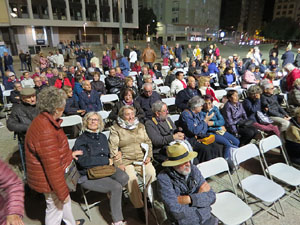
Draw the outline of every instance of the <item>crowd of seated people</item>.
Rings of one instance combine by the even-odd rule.
[[[187,142],[195,153],[193,163],[197,164],[218,157],[224,157],[231,167],[233,150],[249,143],[257,143],[263,136],[276,134],[282,140],[290,157],[293,162],[300,163],[300,154],[294,149],[300,147],[300,115],[299,111],[300,101],[300,70],[289,61],[281,68],[278,64],[278,54],[274,50],[270,56],[270,64],[258,54],[259,48],[251,49],[245,58],[240,58],[235,54],[227,58],[222,57],[217,46],[210,46],[202,51],[198,46],[192,50],[190,45],[186,50],[187,59],[182,63],[182,51],[177,50],[178,46],[172,50],[165,45],[162,50],[163,65],[168,71],[159,63],[145,63],[142,67],[138,56],[136,62],[128,61],[130,55],[115,57],[115,49],[104,51],[102,61],[102,67],[96,63],[95,57],[86,63],[82,47],[75,49],[77,64],[68,66],[58,66],[45,63],[45,57],[40,54],[40,65],[33,74],[25,71],[20,82],[14,72],[6,71],[3,78],[5,90],[12,90],[10,100],[14,105],[7,123],[9,130],[18,133],[24,142],[26,132],[31,122],[38,114],[35,107],[36,96],[53,86],[64,91],[66,98],[62,109],[65,116],[78,115],[84,117],[82,128],[83,132],[77,139],[74,150],[82,150],[83,154],[78,156],[77,164],[81,174],[80,181],[83,187],[98,192],[111,192],[111,209],[114,224],[120,224],[124,220],[121,208],[120,191],[125,185],[128,190],[130,199],[139,215],[143,215],[144,202],[137,181],[137,175],[142,173],[141,168],[133,166],[132,162],[143,160],[144,150],[141,144],[146,143],[150,149],[145,162],[147,182],[153,182],[163,162],[168,160],[168,144],[175,142]],[[93,181],[88,180],[86,170],[92,166],[113,165],[119,169],[111,176]],[[106,121],[112,122],[104,124],[98,112],[105,109],[99,97],[107,94],[117,94],[120,100],[115,102]],[[169,116],[168,105],[162,101],[167,97],[175,97],[176,114],[180,114],[178,121],[174,122]],[[170,92],[166,95],[159,92],[158,85],[170,86]],[[111,132],[107,140],[101,132],[104,127]],[[226,89],[224,96],[217,96],[216,91]],[[102,185],[104,180],[112,184],[106,187]],[[161,80],[162,84],[155,84],[154,80]],[[130,70],[135,71],[136,75],[130,74]],[[290,59],[290,50],[286,49]],[[97,154],[102,156],[96,159]],[[119,67],[116,66],[119,59]]]

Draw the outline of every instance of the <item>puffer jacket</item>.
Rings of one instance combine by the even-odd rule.
[[[118,94],[120,93],[120,89],[122,88],[124,84],[121,78],[114,76],[116,77],[111,76],[107,76],[105,79],[105,84],[107,91],[108,94]]]
[[[268,95],[270,94],[263,93],[261,96],[261,106],[263,110],[266,108],[268,108],[268,111],[266,112],[268,116],[279,117],[283,118],[284,117],[289,115],[285,112],[285,111],[280,105],[278,101],[277,96],[273,95]]]
[[[33,120],[38,114],[38,110],[36,106],[32,106],[32,105],[22,102],[19,104],[15,104],[13,107],[11,114],[8,119],[7,122],[7,126],[8,130],[18,133],[22,141],[25,137],[25,134],[30,125]]]
[[[155,62],[156,56],[156,54],[154,50],[150,48],[148,48],[144,49],[144,53],[143,51],[142,57],[144,61],[145,62],[151,62],[151,63]]]
[[[131,130],[125,129],[121,127],[116,123],[110,128],[109,145],[111,157],[116,157],[119,150],[122,154],[122,159],[118,160],[114,159],[114,165],[118,166],[122,164],[126,166],[131,164],[136,161],[143,161],[144,153],[141,147],[141,143],[145,143],[149,145],[148,157],[153,158],[152,151],[152,144],[147,134],[145,127],[142,123],[139,123],[135,129]]]
[[[205,180],[201,173],[195,165],[191,165],[191,172],[187,179],[183,176],[178,173],[172,168],[167,168],[160,173],[157,178],[158,183],[158,187],[159,194],[165,206],[169,219],[179,225],[195,225],[201,224],[210,219],[211,215],[211,205],[215,202],[216,198],[215,192],[211,189],[207,192],[198,193],[198,191],[201,186],[205,181]],[[192,201],[192,203],[188,205],[182,205],[178,203],[177,197],[181,195],[189,195]]]
[[[86,175],[87,173],[87,169],[97,166],[109,165],[109,160],[110,152],[107,139],[105,135],[101,133],[94,133],[87,131],[84,132],[84,133],[79,136],[76,140],[73,150],[77,150],[79,149],[83,151],[83,155],[79,156],[77,161],[78,169],[81,175]]]
[[[40,193],[47,193],[54,192],[60,201],[64,201],[69,194],[69,190],[66,183],[64,175],[65,173],[65,169],[69,166],[72,161],[72,151],[70,150],[66,135],[60,125],[63,120],[54,120],[52,116],[46,112],[42,112],[32,122],[27,132],[25,140],[25,149],[27,172],[27,181],[29,186],[36,191]]]

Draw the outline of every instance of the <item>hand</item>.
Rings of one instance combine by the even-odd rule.
[[[285,116],[284,119],[286,120],[290,120],[292,118],[288,116]]]
[[[263,109],[267,112],[269,110],[268,107],[266,107]]]
[[[70,196],[69,194],[63,202],[63,204],[65,204],[70,200]]]
[[[207,112],[206,116],[205,119],[204,119],[207,124],[209,120],[214,116],[214,112],[210,115],[209,116]]]
[[[222,128],[222,130],[226,132],[226,130],[225,126],[220,127]]]
[[[113,160],[111,159],[109,159],[109,165],[113,165]]]
[[[151,160],[151,158],[149,157],[147,157],[144,163],[146,166]]]
[[[117,167],[123,171],[125,171],[125,166],[121,164],[122,165],[120,165]]]
[[[183,196],[178,196],[177,199],[179,204],[186,205],[191,204],[191,199],[189,195],[181,195]]]
[[[12,215],[8,215],[6,218],[6,225],[24,225],[23,221],[22,220],[19,215],[13,214]]]
[[[76,150],[72,152],[72,156],[74,160],[75,159],[78,160],[77,156],[82,155],[83,155],[83,151],[81,150]]]
[[[207,122],[208,126],[213,126],[214,124],[214,122],[213,121],[209,121]]]
[[[174,134],[173,137],[174,140],[184,140],[184,133],[180,132],[178,132]]]
[[[122,159],[122,152],[120,151],[118,151],[117,155],[113,158],[117,161]]]
[[[206,182],[204,182],[201,186],[198,191],[198,193],[207,192],[211,189],[209,184]]]

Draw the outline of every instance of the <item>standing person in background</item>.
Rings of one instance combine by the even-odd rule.
[[[169,61],[170,53],[169,48],[165,45],[163,45],[162,53],[163,63],[164,66],[168,66],[169,65]]]
[[[186,57],[190,58],[190,64],[192,60],[193,62],[194,55],[193,54],[193,50],[191,44],[188,44],[188,47],[186,49]]]
[[[126,77],[129,75],[130,68],[129,63],[127,59],[127,57],[120,55],[119,60],[118,58],[119,64],[119,66],[121,70],[123,75]]]
[[[282,58],[282,66],[283,68],[286,64],[291,63],[293,64],[294,62],[294,55],[292,51],[291,52],[291,48],[289,45],[286,49],[286,52],[282,55],[281,60]]]
[[[199,45],[196,45],[195,49],[193,51],[194,59],[198,58],[199,56],[201,60],[202,57],[201,52],[201,47],[200,49]]]
[[[111,52],[112,66],[114,69],[117,65],[117,52],[115,48],[116,47],[112,47]]]
[[[2,193],[0,196],[0,225],[24,225],[22,219],[24,215],[24,189],[22,181],[18,177],[9,167],[9,166],[0,159],[0,192]]]
[[[19,57],[21,64],[21,71],[26,70],[27,70],[26,58],[26,54],[21,50],[20,51]]]
[[[4,52],[4,60],[5,70],[8,70],[14,73],[15,73],[13,66],[13,60],[12,56],[7,53],[9,52]]]
[[[220,55],[220,51],[217,45],[218,44],[214,44],[214,56],[219,57]]]
[[[278,46],[276,43],[272,49],[270,49],[269,54],[270,60],[268,61],[271,61],[271,57],[273,56],[277,58],[279,54]],[[275,56],[274,54],[275,52]]]
[[[112,66],[111,58],[108,56],[106,51],[103,51],[102,64],[103,69],[104,73],[107,71],[109,71],[109,68],[113,67]]]
[[[130,67],[131,68],[132,68],[137,60],[137,54],[134,50],[133,48],[132,48],[129,55]]]
[[[177,43],[174,50],[175,54],[175,57],[178,58],[178,59],[181,64],[182,58],[182,47]]]
[[[2,77],[4,76],[3,64],[2,60],[3,62],[1,55],[0,56],[0,69]]]
[[[26,52],[26,61],[27,67],[29,72],[32,72],[31,55],[29,52]]]
[[[87,63],[88,67],[92,67],[91,66],[90,60],[94,57],[94,53],[93,52],[89,47],[86,52]]]
[[[156,59],[156,55],[155,51],[151,48],[149,42],[147,45],[147,48],[145,48],[143,53],[142,56],[144,63],[144,64],[148,64],[151,70],[152,67],[153,62],[154,63]]]
[[[300,48],[298,48],[298,51],[296,56],[295,61],[294,63],[296,67],[300,68]]]
[[[123,51],[123,56],[127,58],[127,60],[129,60],[130,50],[128,45],[126,45]]]
[[[76,225],[76,223],[72,213],[69,191],[65,178],[65,171],[70,165],[73,159],[77,159],[77,155],[82,155],[82,151],[76,151],[72,152],[69,147],[66,135],[60,125],[62,121],[60,118],[63,114],[66,102],[66,95],[64,91],[54,87],[50,87],[45,89],[40,93],[37,106],[38,106],[40,113],[33,121],[27,132],[25,142],[26,165],[28,169],[27,173],[28,177],[27,181],[29,186],[34,190],[45,195],[46,205],[45,225],[50,225],[59,224],[63,221],[68,225]]]

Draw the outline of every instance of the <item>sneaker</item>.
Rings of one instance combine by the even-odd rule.
[[[110,224],[112,225],[127,225],[127,221],[118,221],[120,222],[112,223]]]

